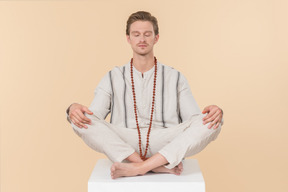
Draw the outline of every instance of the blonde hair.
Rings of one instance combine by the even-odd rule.
[[[126,28],[126,35],[130,35],[130,27],[133,22],[138,21],[148,21],[152,23],[155,35],[157,35],[159,34],[159,30],[158,23],[156,17],[152,16],[151,13],[143,11],[139,11],[130,15],[127,21]]]

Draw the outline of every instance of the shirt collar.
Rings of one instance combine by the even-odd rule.
[[[152,75],[155,69],[154,65],[152,68],[147,71],[143,73],[143,78],[145,78],[151,75],[151,73]],[[139,76],[142,77],[142,73],[135,68],[133,64],[133,71],[134,75],[135,73]],[[128,65],[129,73],[130,74],[131,69],[131,65],[129,61],[126,65]],[[161,65],[157,60],[157,71],[159,71],[159,65]]]

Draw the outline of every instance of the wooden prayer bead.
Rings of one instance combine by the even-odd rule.
[[[140,156],[142,160],[145,160],[149,158],[146,158],[147,153],[149,144],[150,133],[151,131],[152,121],[154,109],[155,95],[156,86],[157,74],[157,61],[156,57],[154,57],[154,61],[155,65],[154,64],[155,69],[154,74],[153,94],[152,99],[152,105],[150,121],[149,127],[147,135],[147,139],[145,151],[144,155],[142,154],[141,139],[141,135],[140,128],[138,123],[136,99],[134,83],[133,76],[133,58],[131,58],[131,63],[130,61],[131,69],[131,76],[132,90],[133,94],[134,106],[135,118],[138,132],[139,142],[139,146]]]

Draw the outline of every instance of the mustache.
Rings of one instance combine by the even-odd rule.
[[[137,46],[141,45],[145,45],[148,46],[148,44],[146,43],[138,43]]]

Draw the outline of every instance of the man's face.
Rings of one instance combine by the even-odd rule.
[[[131,49],[132,47],[134,53],[141,55],[146,55],[152,52],[154,44],[156,44],[159,38],[159,34],[155,36],[152,23],[148,21],[134,21],[130,26],[130,36],[126,35],[128,43],[131,45]]]

